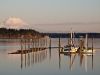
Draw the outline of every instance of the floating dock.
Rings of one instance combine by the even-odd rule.
[[[14,52],[8,53],[9,54],[25,54],[33,52],[41,51],[46,49],[48,48],[30,48],[30,50],[18,50]]]

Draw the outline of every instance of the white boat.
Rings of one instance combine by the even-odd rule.
[[[75,53],[77,51],[78,47],[73,46],[69,46],[67,44],[64,48],[63,52],[68,52]]]
[[[83,52],[86,53],[95,53],[96,50],[93,49],[92,51],[92,48],[87,48],[89,49],[84,49]]]
[[[79,47],[75,47],[74,44],[74,32],[73,34],[71,30],[71,33],[70,44],[68,42],[68,45],[64,46],[63,52],[68,52],[73,53],[77,52],[78,48]]]
[[[86,36],[85,47],[82,51],[84,53],[88,53],[86,54],[90,53],[88,54],[92,53],[95,53],[95,50],[93,48],[89,48],[88,45],[88,35],[86,33]]]

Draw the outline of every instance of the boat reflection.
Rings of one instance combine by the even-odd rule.
[[[67,56],[69,58],[69,68],[72,71],[72,66],[75,65],[79,62],[80,63],[80,67],[82,67],[83,64],[84,64],[85,70],[87,72],[87,68],[90,67],[88,64],[88,62],[91,62],[91,66],[93,71],[93,57],[94,57],[94,54],[84,54],[84,53],[66,53],[67,54],[59,53],[59,65],[61,65],[61,59],[63,59],[63,57],[61,57],[61,55],[64,55],[64,57]],[[78,59],[79,61],[77,61],[76,63],[75,58],[79,57],[79,59]],[[91,59],[91,61],[89,61]],[[59,69],[60,69],[60,66]],[[76,59],[77,60],[77,59]],[[89,60],[88,59],[89,59]]]
[[[80,65],[79,63],[80,67],[84,65],[85,69],[86,73],[87,72],[87,68],[91,66],[87,64],[89,63],[87,62],[91,62],[92,69],[93,71],[93,61],[94,53],[87,53],[77,52],[73,53],[69,52],[62,52],[63,48],[61,45],[61,40],[62,39],[58,38],[58,47],[52,47],[51,45],[52,43],[51,42],[51,38],[50,41],[50,45],[49,49],[50,59],[52,58],[51,55],[51,51],[52,51],[56,48],[56,50],[58,50],[59,64],[59,69],[61,69],[61,65],[62,63],[60,62],[65,62],[60,59],[64,59],[66,56],[70,59],[69,60],[65,60],[69,62],[69,68],[72,72],[72,69],[73,65],[77,65],[78,61],[80,63]],[[75,61],[76,59],[77,61]],[[63,55],[63,56],[62,57],[62,55]],[[89,59],[89,60],[88,61],[88,59]],[[83,65],[83,63],[84,63],[84,64]]]

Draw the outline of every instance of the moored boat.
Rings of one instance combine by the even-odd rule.
[[[64,46],[63,52],[66,52],[73,53],[77,52],[78,48],[78,47],[75,46],[74,41],[74,32],[73,34],[71,30],[71,36],[69,41],[68,39],[68,45]]]

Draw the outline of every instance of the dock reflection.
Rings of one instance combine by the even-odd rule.
[[[21,69],[24,67],[28,67],[33,65],[34,64],[39,63],[46,59],[47,57],[47,40],[48,42],[47,38],[49,37],[45,37],[43,38],[38,38],[28,39],[24,38],[26,39],[21,39],[21,50],[16,51],[18,52],[14,52],[11,54],[20,54],[21,56]]]
[[[28,67],[38,63],[40,63],[47,58],[47,50],[42,50],[42,51],[30,52],[32,53],[25,54],[21,54],[21,69],[24,67]]]

